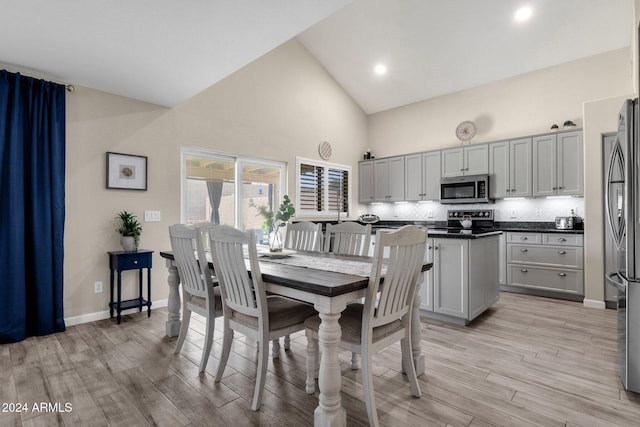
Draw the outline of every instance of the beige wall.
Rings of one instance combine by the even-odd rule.
[[[472,142],[484,142],[510,138],[515,136],[548,132],[554,122],[562,127],[563,121],[572,120],[579,126],[583,125],[582,108],[583,102],[625,95],[631,92],[632,70],[629,49],[625,48],[599,55],[507,79],[490,84],[416,103],[369,116],[369,146],[378,157],[461,145],[455,135],[455,127],[464,120],[470,120],[476,123],[478,131]]]
[[[221,152],[288,162],[289,195],[294,196],[295,155],[318,159],[317,146],[323,140],[331,141],[333,148],[332,162],[354,165],[365,148],[366,134],[366,115],[296,40],[288,42],[178,107],[169,109],[81,87],[67,97],[67,175],[65,247],[65,317],[69,318],[107,310],[109,274],[106,251],[119,250],[118,235],[114,230],[113,219],[118,211],[127,209],[142,218],[145,210],[161,210],[162,222],[144,222],[140,247],[154,249],[153,300],[162,300],[168,297],[165,265],[158,252],[170,248],[167,227],[180,221],[180,146],[207,148]],[[105,154],[109,151],[149,156],[149,190],[144,192],[105,189]],[[99,279],[104,282],[105,293],[95,295],[92,284]],[[133,274],[125,274],[127,282],[133,283]]]

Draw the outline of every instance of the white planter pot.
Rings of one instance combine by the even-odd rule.
[[[132,236],[121,236],[120,241],[122,247],[125,252],[133,252],[137,251],[136,243],[135,242],[135,238]]]

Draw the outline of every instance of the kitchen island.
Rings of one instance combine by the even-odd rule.
[[[421,316],[440,320],[462,325],[466,325],[489,308],[499,300],[500,239],[503,231],[476,229],[427,228],[429,234],[425,256],[425,261],[433,263],[432,269],[424,273],[419,295],[420,300],[419,304]],[[394,228],[386,224],[374,228],[374,231]],[[375,239],[372,235],[372,245],[375,245]]]
[[[489,308],[499,300],[499,244],[501,231],[449,230],[430,229],[425,259],[433,263],[433,268],[424,274],[424,279],[420,289],[420,314],[425,317],[433,318],[453,323],[466,325]]]

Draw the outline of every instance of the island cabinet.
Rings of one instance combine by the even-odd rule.
[[[580,196],[584,193],[583,161],[584,157],[583,150],[583,136],[582,131],[575,131],[555,134],[550,134],[533,137],[532,143],[533,163],[533,196],[575,195]]]
[[[498,282],[499,264],[499,235],[493,235],[475,239],[435,238],[429,238],[427,253],[427,259],[432,259],[433,267],[431,271],[425,273],[424,281],[421,287],[421,313],[426,316],[461,324],[467,324],[499,300],[499,286]]]
[[[373,177],[374,171],[373,164],[373,160],[359,162],[359,203],[369,203],[374,202],[374,182]]]
[[[441,171],[441,151],[433,151],[429,152],[419,153],[405,156],[405,200],[410,201],[416,201],[439,200]]]
[[[446,177],[466,175],[489,174],[488,157],[488,144],[479,144],[477,145],[471,145],[459,148],[441,150],[442,177]]]
[[[489,163],[490,185],[489,184],[491,198],[498,199],[510,197],[532,197],[532,137],[518,139],[498,142],[489,144]]]
[[[507,237],[507,285],[511,287],[520,288],[520,292],[531,293],[539,295],[556,296],[560,294],[579,296],[583,295],[584,290],[583,279],[583,234],[557,233],[508,232]]]
[[[403,201],[405,196],[404,183],[405,185],[405,163],[404,156],[387,158],[373,160],[373,189],[375,202],[388,202]]]

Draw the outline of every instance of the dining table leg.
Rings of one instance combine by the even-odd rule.
[[[319,404],[314,413],[314,426],[332,427],[346,426],[346,413],[341,403],[341,371],[338,353],[338,346],[341,336],[341,328],[339,323],[340,313],[323,312],[317,307],[321,321],[319,328],[318,335],[321,358],[318,380],[319,390]]]
[[[180,310],[181,306],[181,299],[179,290],[180,280],[177,268],[175,262],[172,260],[166,259],[166,266],[168,270],[168,276],[167,280],[169,288],[169,293],[167,306],[168,312],[168,319],[166,323],[166,336],[171,337],[175,337],[179,335],[181,324]]]

